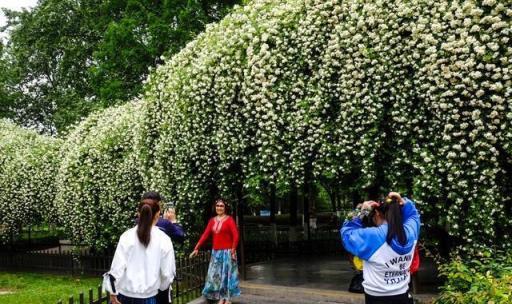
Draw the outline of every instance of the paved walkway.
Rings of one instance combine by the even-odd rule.
[[[271,303],[282,304],[364,304],[364,298],[362,294],[356,294],[343,291],[338,291],[321,289],[280,286],[248,283],[247,281],[241,282],[242,296],[233,299],[233,304],[267,304]],[[414,295],[416,303],[429,304],[433,302],[435,295],[429,294]],[[198,298],[188,304],[207,304],[208,302],[203,298]]]
[[[283,286],[311,288],[342,291],[347,291],[350,281],[354,274],[352,267],[345,256],[311,257],[291,257],[283,259],[278,259],[268,262],[253,264],[247,267],[247,272],[246,281],[250,283],[254,283]],[[422,258],[420,269],[416,276],[419,283],[418,290],[419,293],[436,293],[439,282],[433,260]]]
[[[292,304],[364,304],[363,295],[347,292],[348,285],[353,275],[353,271],[349,262],[342,256],[334,256],[330,257],[304,257],[280,259],[269,262],[255,264],[248,266],[246,280],[241,282],[242,296],[233,300],[233,304],[257,304],[261,303]],[[436,294],[424,293],[414,296],[418,303],[431,303]],[[197,304],[208,303],[203,299],[198,299],[190,303]]]
[[[233,299],[234,304],[266,304],[270,303],[283,304],[356,304],[364,304],[364,299],[362,295],[345,292],[306,288],[278,286],[259,284],[253,284],[245,281],[241,282],[242,296]],[[201,298],[189,303],[190,304],[204,304],[209,303]]]

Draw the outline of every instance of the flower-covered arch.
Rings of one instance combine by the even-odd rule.
[[[54,201],[56,193],[55,188],[55,177],[58,166],[58,151],[61,141],[47,136],[40,135],[35,131],[21,128],[6,120],[0,120],[0,220],[1,226],[0,237],[5,241],[17,237],[22,227],[45,223],[56,223],[57,219],[54,212],[55,208]]]
[[[109,248],[118,241],[119,236],[126,228],[134,225],[137,203],[144,191],[137,153],[134,142],[141,117],[141,101],[134,101],[121,106],[110,108],[101,112],[94,113],[77,125],[67,136],[60,150],[60,165],[56,181],[57,194],[56,199],[57,212],[62,226],[66,228],[67,233],[75,244],[86,244],[97,250]]]
[[[231,14],[218,24],[214,25],[150,76],[146,93],[147,109],[140,141],[146,167],[156,172],[148,177],[148,182],[168,191],[179,202],[187,205],[186,214],[194,213],[211,194],[259,191],[252,181],[256,178],[274,183],[301,185],[322,178],[338,182],[336,187],[349,187],[382,193],[390,188],[403,190],[413,194],[423,212],[427,228],[441,228],[461,250],[474,254],[487,247],[499,244],[510,248],[510,243],[501,232],[510,231],[510,192],[511,52],[511,6],[497,1],[467,2],[395,1],[255,1]]]
[[[511,44],[512,4],[490,0],[461,2],[416,0],[410,1],[256,0],[235,10],[219,23],[211,25],[179,53],[150,74],[142,100],[93,114],[75,127],[66,137],[58,156],[59,165],[55,188],[35,182],[34,187],[56,192],[57,213],[73,239],[100,248],[111,246],[123,230],[133,223],[136,202],[145,188],[160,191],[177,206],[188,230],[199,228],[207,202],[220,194],[241,202],[250,194],[262,191],[262,185],[277,185],[285,191],[320,181],[332,188],[358,191],[365,195],[378,195],[392,189],[412,194],[420,206],[427,231],[441,230],[460,251],[473,255],[491,247],[510,248],[512,175],[512,48]],[[1,149],[8,149],[20,130],[3,122]],[[7,154],[22,166],[29,149],[23,148],[23,155],[11,149]],[[2,168],[0,187],[5,187],[10,173]],[[54,140],[38,137],[37,143]],[[41,165],[44,172],[54,170]]]

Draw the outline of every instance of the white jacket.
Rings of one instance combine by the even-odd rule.
[[[121,236],[111,266],[110,273],[115,279],[116,294],[120,293],[126,296],[136,298],[149,298],[158,294],[158,289],[163,290],[168,289],[174,278],[176,269],[174,251],[172,243],[169,237],[154,225],[151,230],[151,237],[147,249],[139,240],[136,232],[137,226],[126,231]]]

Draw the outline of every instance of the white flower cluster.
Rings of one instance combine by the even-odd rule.
[[[321,0],[256,0],[235,10],[219,23],[207,26],[207,30],[149,76],[143,100],[92,115],[70,133],[60,152],[60,167],[57,180],[58,213],[74,238],[102,248],[111,244],[132,220],[136,201],[144,189],[156,189],[176,203],[185,226],[197,228],[206,203],[218,194],[232,199],[259,190],[261,182],[291,186],[322,179],[336,182],[343,189],[379,190],[402,189],[413,191],[428,228],[440,227],[446,230],[462,251],[472,255],[492,245],[511,247],[512,155],[512,3],[496,1],[465,2],[416,0],[409,1]]]
[[[0,120],[0,238],[4,241],[8,241],[12,237],[16,237],[22,227],[39,223],[43,221],[50,223],[55,223],[57,219],[54,212],[55,178],[58,165],[58,147],[62,141],[49,137],[40,135],[36,132],[18,127],[6,120]]]

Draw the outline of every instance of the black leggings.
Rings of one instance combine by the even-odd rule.
[[[369,295],[365,293],[365,304],[413,304],[414,302],[412,297],[409,292],[406,292],[406,293],[398,295],[390,296],[375,296]]]

